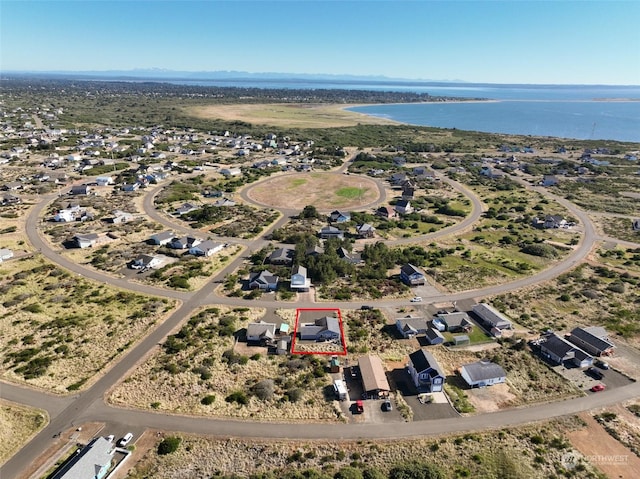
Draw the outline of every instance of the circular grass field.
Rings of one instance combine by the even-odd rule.
[[[313,172],[311,173],[298,173],[271,178],[250,187],[246,193],[249,199],[262,205],[285,209],[301,210],[308,205],[313,205],[320,211],[329,211],[337,209],[346,210],[362,208],[380,199],[380,192],[378,186],[373,180],[363,177],[332,173]]]

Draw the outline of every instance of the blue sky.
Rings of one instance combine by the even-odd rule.
[[[155,68],[189,71],[228,71],[378,75],[396,78],[504,83],[613,84],[640,84],[640,1],[519,1],[441,1],[421,0],[370,1],[306,0],[284,1],[193,1],[189,0],[87,1],[62,1],[0,0],[0,71],[52,71],[121,70]]]

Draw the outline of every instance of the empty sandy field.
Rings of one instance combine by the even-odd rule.
[[[230,105],[219,105],[199,106],[188,108],[187,113],[196,117],[210,119],[214,118],[229,121],[242,121],[253,124],[269,125],[281,127],[302,128],[320,128],[354,126],[358,124],[398,124],[393,121],[344,110],[347,106],[353,107],[358,105],[330,104],[234,104]]]
[[[330,173],[299,173],[275,177],[259,183],[247,190],[247,196],[252,200],[262,205],[278,208],[297,209],[301,210],[307,205],[313,205],[320,211],[327,211],[338,208],[343,209],[360,208],[378,200],[380,194],[377,184],[367,178]]]

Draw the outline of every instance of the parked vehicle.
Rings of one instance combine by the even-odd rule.
[[[422,297],[416,296],[417,297],[413,297],[410,301],[411,302],[422,302]]]
[[[596,360],[595,363],[595,365],[599,368],[604,370],[608,370],[610,368],[609,364],[604,361],[600,360]]]
[[[599,392],[605,390],[606,386],[603,384],[598,384],[594,386],[591,389],[592,392]]]
[[[391,401],[388,399],[386,399],[383,403],[383,410],[389,412],[387,411],[392,411],[393,409]]]
[[[109,442],[113,442],[115,438],[116,437],[112,434],[106,437],[106,440]]]
[[[592,377],[599,380],[603,379],[604,375],[602,371],[598,370],[597,368],[591,367],[586,370],[586,373]]]
[[[372,310],[374,309],[373,306],[367,305],[362,305],[361,308],[361,310]]]
[[[133,437],[133,434],[129,432],[129,433],[126,434],[120,439],[119,444],[120,447],[123,447],[129,444],[131,441]]]
[[[357,400],[355,404],[355,413],[360,414],[362,414],[364,411],[364,404],[362,400]]]

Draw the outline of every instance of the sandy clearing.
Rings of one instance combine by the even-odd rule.
[[[599,469],[610,478],[631,479],[637,477],[637,473],[640,469],[640,459],[628,449],[607,433],[601,425],[589,413],[583,413],[578,416],[585,421],[586,426],[580,430],[568,432],[567,437],[575,448],[593,465]]]

